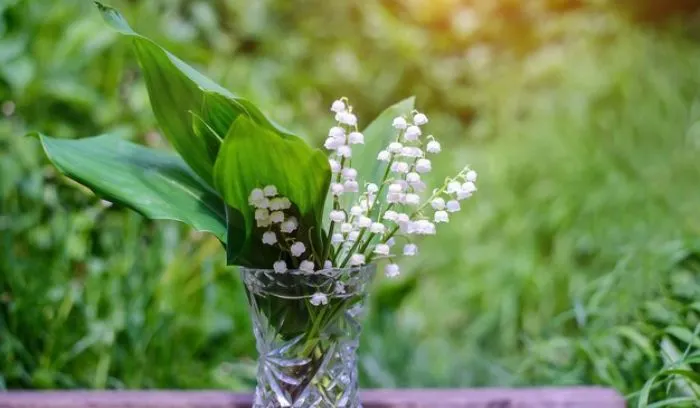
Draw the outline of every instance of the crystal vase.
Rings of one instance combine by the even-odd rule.
[[[240,268],[245,285],[254,329],[259,357],[254,408],[270,408],[285,407],[302,408],[361,407],[358,391],[356,356],[361,328],[361,318],[369,285],[375,273],[375,265],[369,265],[357,268],[331,269],[308,273],[296,270],[279,273],[269,270]]]

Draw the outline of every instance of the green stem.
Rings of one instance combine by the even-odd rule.
[[[361,243],[361,240],[366,230],[364,227],[360,232],[356,241],[354,245],[351,247],[342,263],[341,262],[340,268],[346,267],[345,266],[357,248]]]

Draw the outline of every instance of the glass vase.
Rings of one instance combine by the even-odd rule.
[[[258,354],[257,384],[253,408],[270,408],[285,407],[302,408],[361,407],[358,391],[357,359],[356,352],[358,348],[363,308],[370,283],[375,273],[375,264],[362,267],[324,270],[311,273],[295,270],[279,273],[269,270],[240,268],[246,291],[255,334]]]

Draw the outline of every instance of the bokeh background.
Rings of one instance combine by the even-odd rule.
[[[384,107],[413,94],[419,109],[429,114],[431,130],[446,150],[433,173],[436,181],[469,162],[480,174],[478,193],[437,237],[424,240],[419,258],[403,263],[404,274],[397,280],[378,279],[361,347],[362,384],[367,387],[441,387],[599,384],[614,387],[633,401],[648,381],[653,401],[699,396],[700,344],[700,2],[692,0],[371,0],[353,1],[297,0],[112,0],[134,26],[233,91],[249,98],[275,119],[320,145],[331,123],[328,107],[337,96],[348,96],[365,125]],[[119,129],[135,141],[166,148],[149,106],[145,86],[129,44],[109,29],[89,0],[0,0],[0,388],[226,388],[245,391],[254,385],[254,343],[242,288],[235,272],[224,267],[224,253],[216,240],[170,222],[151,222],[124,208],[104,204],[97,196],[60,175],[48,164],[35,140],[23,136],[29,129],[71,139]],[[664,377],[674,367],[690,374]]]

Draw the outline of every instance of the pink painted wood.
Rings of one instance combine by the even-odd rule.
[[[563,388],[502,389],[497,388],[450,390],[369,390],[362,393],[364,408],[625,408],[625,400],[613,390],[596,387]],[[0,393],[0,408],[250,408],[252,400],[250,395],[211,391],[52,391],[48,392],[16,392]]]

